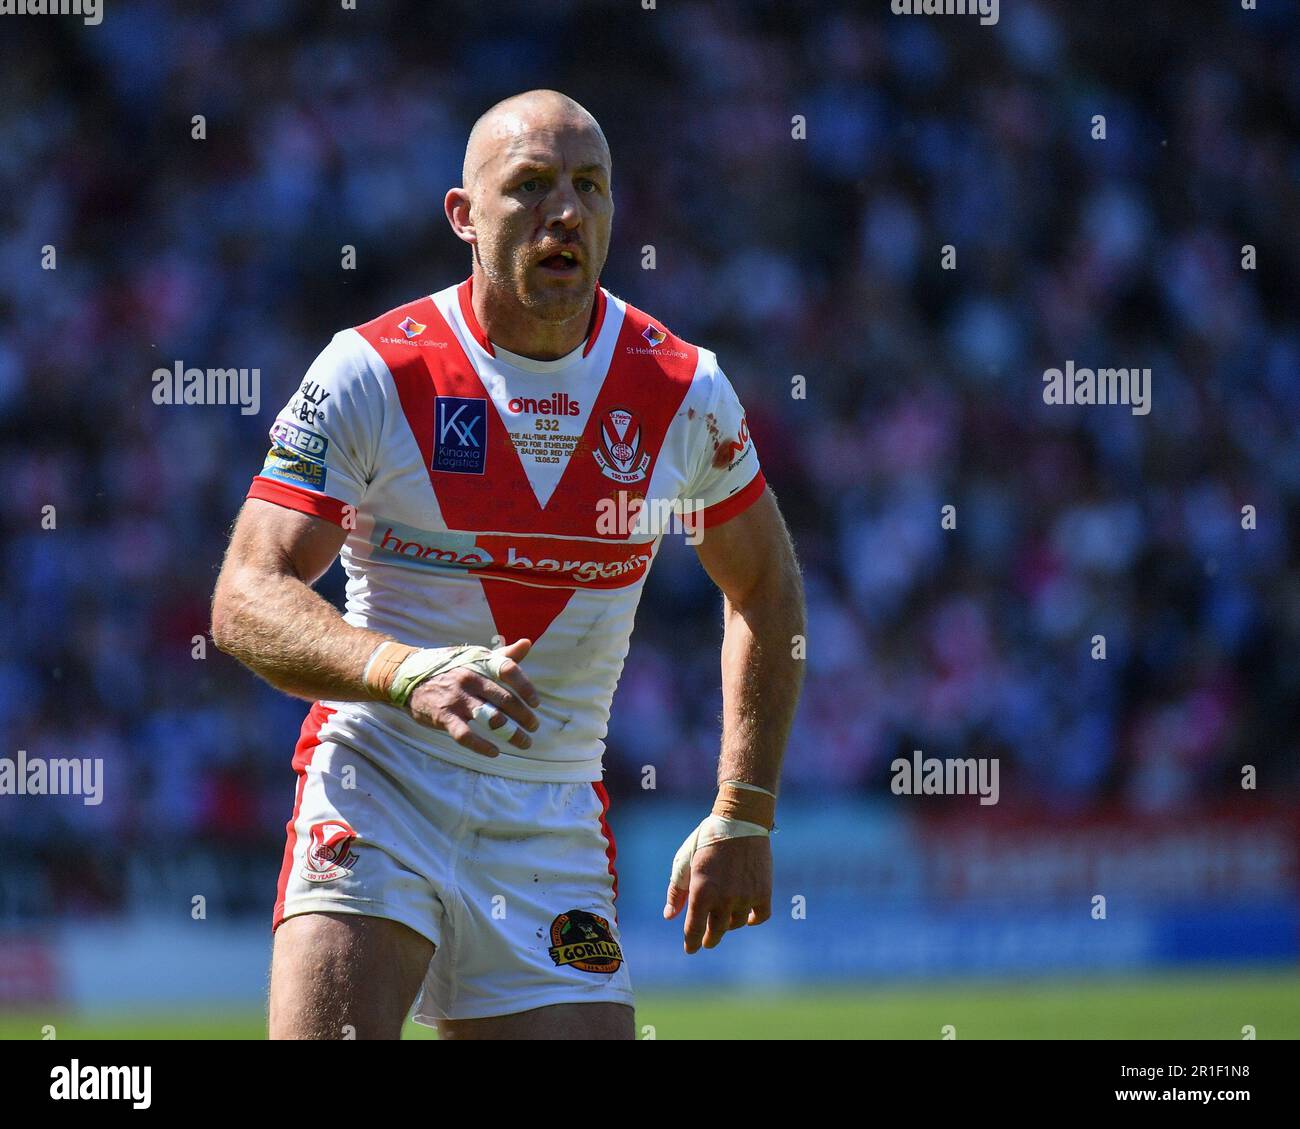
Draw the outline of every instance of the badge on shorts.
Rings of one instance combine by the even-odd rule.
[[[607,919],[583,910],[573,909],[556,917],[551,924],[550,931],[552,945],[548,952],[556,966],[569,966],[588,973],[613,973],[622,965],[623,957],[620,946],[614,941]]]
[[[311,841],[307,851],[305,868],[299,873],[306,881],[317,883],[330,882],[349,875],[357,860],[356,854],[350,849],[356,833],[346,822],[339,820],[330,820],[313,824],[310,831]]]

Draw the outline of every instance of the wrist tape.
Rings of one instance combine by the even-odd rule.
[[[776,796],[765,789],[743,781],[729,780],[720,784],[719,791],[712,810],[715,816],[758,824],[769,831],[774,826]]]
[[[478,645],[467,644],[438,648],[417,648],[387,640],[376,648],[368,661],[363,674],[363,680],[367,689],[375,698],[405,707],[415,689],[427,679],[449,670],[466,667],[496,682],[501,682],[501,673],[506,657],[497,652]]]
[[[712,814],[702,821],[677,851],[672,864],[671,885],[682,888],[689,888],[692,858],[698,850],[723,840],[758,836],[768,837],[773,824],[776,798],[774,794],[757,786],[738,781],[725,781],[720,787]]]

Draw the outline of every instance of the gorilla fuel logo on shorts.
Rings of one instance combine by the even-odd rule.
[[[584,972],[595,973],[613,973],[622,965],[623,957],[620,946],[613,939],[607,919],[583,910],[573,909],[556,917],[551,924],[550,933],[552,943],[549,954],[556,966],[569,966]]]
[[[300,875],[309,882],[322,883],[333,881],[350,874],[357,861],[357,856],[350,848],[357,833],[343,820],[330,820],[312,824],[305,865]]]

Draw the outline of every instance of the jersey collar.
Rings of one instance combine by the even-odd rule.
[[[474,313],[472,303],[472,275],[457,287],[457,296],[462,317],[468,330],[483,350],[495,358],[496,352],[493,345],[480,325]],[[602,327],[606,311],[606,298],[598,280],[595,292],[595,299],[588,336],[582,351],[582,356],[586,357],[595,345]]]

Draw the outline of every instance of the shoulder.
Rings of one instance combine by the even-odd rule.
[[[688,395],[694,396],[703,391],[705,395],[720,372],[715,354],[675,333],[658,318],[606,291],[609,300],[623,311],[623,323],[618,347],[626,358],[634,357],[645,362],[671,383],[689,386]]]
[[[415,338],[427,328],[431,315],[438,313],[432,295],[423,295],[395,307],[345,331],[370,342],[390,335],[409,340]]]

